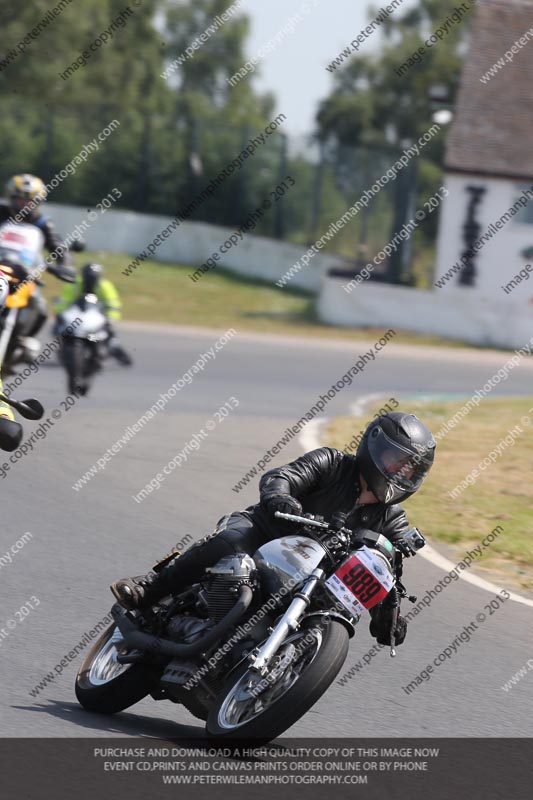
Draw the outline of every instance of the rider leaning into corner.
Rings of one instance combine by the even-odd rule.
[[[369,529],[384,535],[407,557],[412,552],[402,537],[410,528],[400,501],[406,500],[418,490],[433,464],[436,444],[429,429],[413,414],[396,411],[381,415],[369,424],[362,438],[355,456],[329,447],[323,447],[310,452],[284,466],[270,470],[260,479],[260,502],[246,510],[229,514],[220,520],[213,534],[206,536],[181,555],[171,553],[153,567],[153,571],[143,576],[122,579],[111,584],[111,590],[120,603],[128,609],[148,607],[169,594],[178,592],[200,580],[206,568],[225,556],[244,552],[251,555],[266,542],[288,533],[274,516],[277,511],[298,515],[303,512],[322,516],[328,521],[336,511],[344,511],[347,515],[344,525],[351,530]],[[394,613],[386,599],[371,610],[370,633],[383,645],[390,644]],[[396,645],[404,642],[408,623],[399,615],[394,633]]]
[[[100,302],[107,318],[108,347],[111,355],[124,366],[132,365],[132,359],[119,342],[113,323],[121,319],[122,305],[118,291],[111,281],[103,277],[104,270],[101,264],[90,262],[83,266],[75,282],[66,285],[61,296],[55,300],[55,310],[58,315],[73,304],[83,294],[95,294]]]
[[[47,265],[47,271],[64,281],[73,281],[75,277],[75,272],[70,262],[69,250],[63,243],[49,218],[42,213],[41,204],[45,201],[47,193],[46,187],[41,179],[30,174],[19,174],[12,177],[7,183],[5,188],[6,200],[0,200],[0,224],[10,221],[14,223],[25,223],[38,227],[43,233],[45,246],[49,253],[54,256],[54,264]],[[29,304],[34,307],[35,319],[31,328],[27,333],[28,337],[36,337],[47,319],[47,303],[39,292],[34,292]]]
[[[14,416],[12,410],[7,404],[0,402],[0,449],[11,451],[15,450],[19,445],[21,441],[23,433],[22,425],[14,420]],[[4,309],[10,290],[10,285],[7,277],[0,271],[0,312]],[[1,363],[0,365],[0,392],[3,393],[3,387],[1,375]]]

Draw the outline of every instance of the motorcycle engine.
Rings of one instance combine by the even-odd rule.
[[[181,615],[174,615],[170,620],[167,626],[167,631],[170,637],[176,641],[186,644],[191,644],[206,633],[211,626],[210,620],[203,620],[196,617]]]
[[[209,578],[203,582],[206,588],[200,593],[205,609],[208,613],[208,619],[182,615],[175,615],[169,622],[167,630],[171,637],[182,642],[189,644],[204,636],[211,627],[216,624],[234,607],[241,585],[256,586],[256,564],[248,554],[235,554],[221,559],[212,567],[205,570]],[[165,697],[184,704],[189,711],[200,719],[206,719],[214,697],[220,691],[221,683],[219,675],[220,667],[214,672],[209,670],[206,675],[201,661],[191,660],[173,659],[167,665],[160,681],[160,685]],[[192,681],[192,689],[187,685]],[[246,646],[246,641],[241,646]]]
[[[220,621],[231,609],[235,605],[241,585],[247,585],[253,588],[255,583],[256,566],[254,560],[247,554],[241,553],[223,557],[212,567],[205,570],[210,575],[205,596],[208,608],[209,616],[215,623]]]

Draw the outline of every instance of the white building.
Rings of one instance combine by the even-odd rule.
[[[526,204],[529,196],[533,201],[533,4],[506,0],[485,0],[477,10],[471,45],[464,67],[459,95],[446,153],[446,185],[450,193],[442,207],[438,243],[435,281],[438,285],[454,266],[467,264],[443,285],[442,291],[458,287],[477,295],[505,302],[509,295],[526,309],[533,300],[533,202]],[[473,246],[475,250],[470,259],[464,254]]]
[[[516,0],[478,0],[474,14],[469,51],[466,56],[445,157],[445,185],[450,193],[441,205],[434,284],[429,292],[365,281],[349,294],[343,289],[343,281],[330,277],[324,278],[319,303],[319,314],[324,321],[344,325],[376,325],[440,335],[479,345],[520,348],[533,338],[533,3]]]

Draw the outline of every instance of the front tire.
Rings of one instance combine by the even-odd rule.
[[[123,665],[116,661],[117,650],[114,643],[121,639],[120,633],[114,624],[111,624],[94,645],[86,657],[76,677],[75,688],[76,697],[82,706],[87,710],[107,714],[117,713],[135,704],[145,697],[150,691],[149,680],[144,668],[137,664]]]
[[[305,662],[296,678],[285,672],[281,683],[286,682],[286,689],[274,682],[273,688],[255,697],[247,694],[246,687],[251,675],[248,664],[241,666],[226,683],[209,714],[206,725],[207,734],[217,740],[255,738],[265,742],[276,738],[298,721],[318,700],[326,691],[340,670],[347,656],[349,644],[349,636],[345,627],[336,620],[326,621],[313,619],[304,622],[300,631],[302,639],[316,631],[316,644],[312,645],[314,652],[308,653],[304,648],[302,657]]]
[[[63,362],[67,373],[68,381],[68,393],[85,395],[89,387],[88,381],[86,379],[86,361],[85,342],[80,339],[72,339],[65,341],[63,349]]]

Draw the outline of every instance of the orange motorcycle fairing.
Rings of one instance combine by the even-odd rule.
[[[9,295],[6,302],[6,306],[9,308],[22,308],[27,306],[31,297],[36,289],[36,284],[32,281],[28,281],[28,282],[21,284],[19,288],[15,288],[14,292]]]

